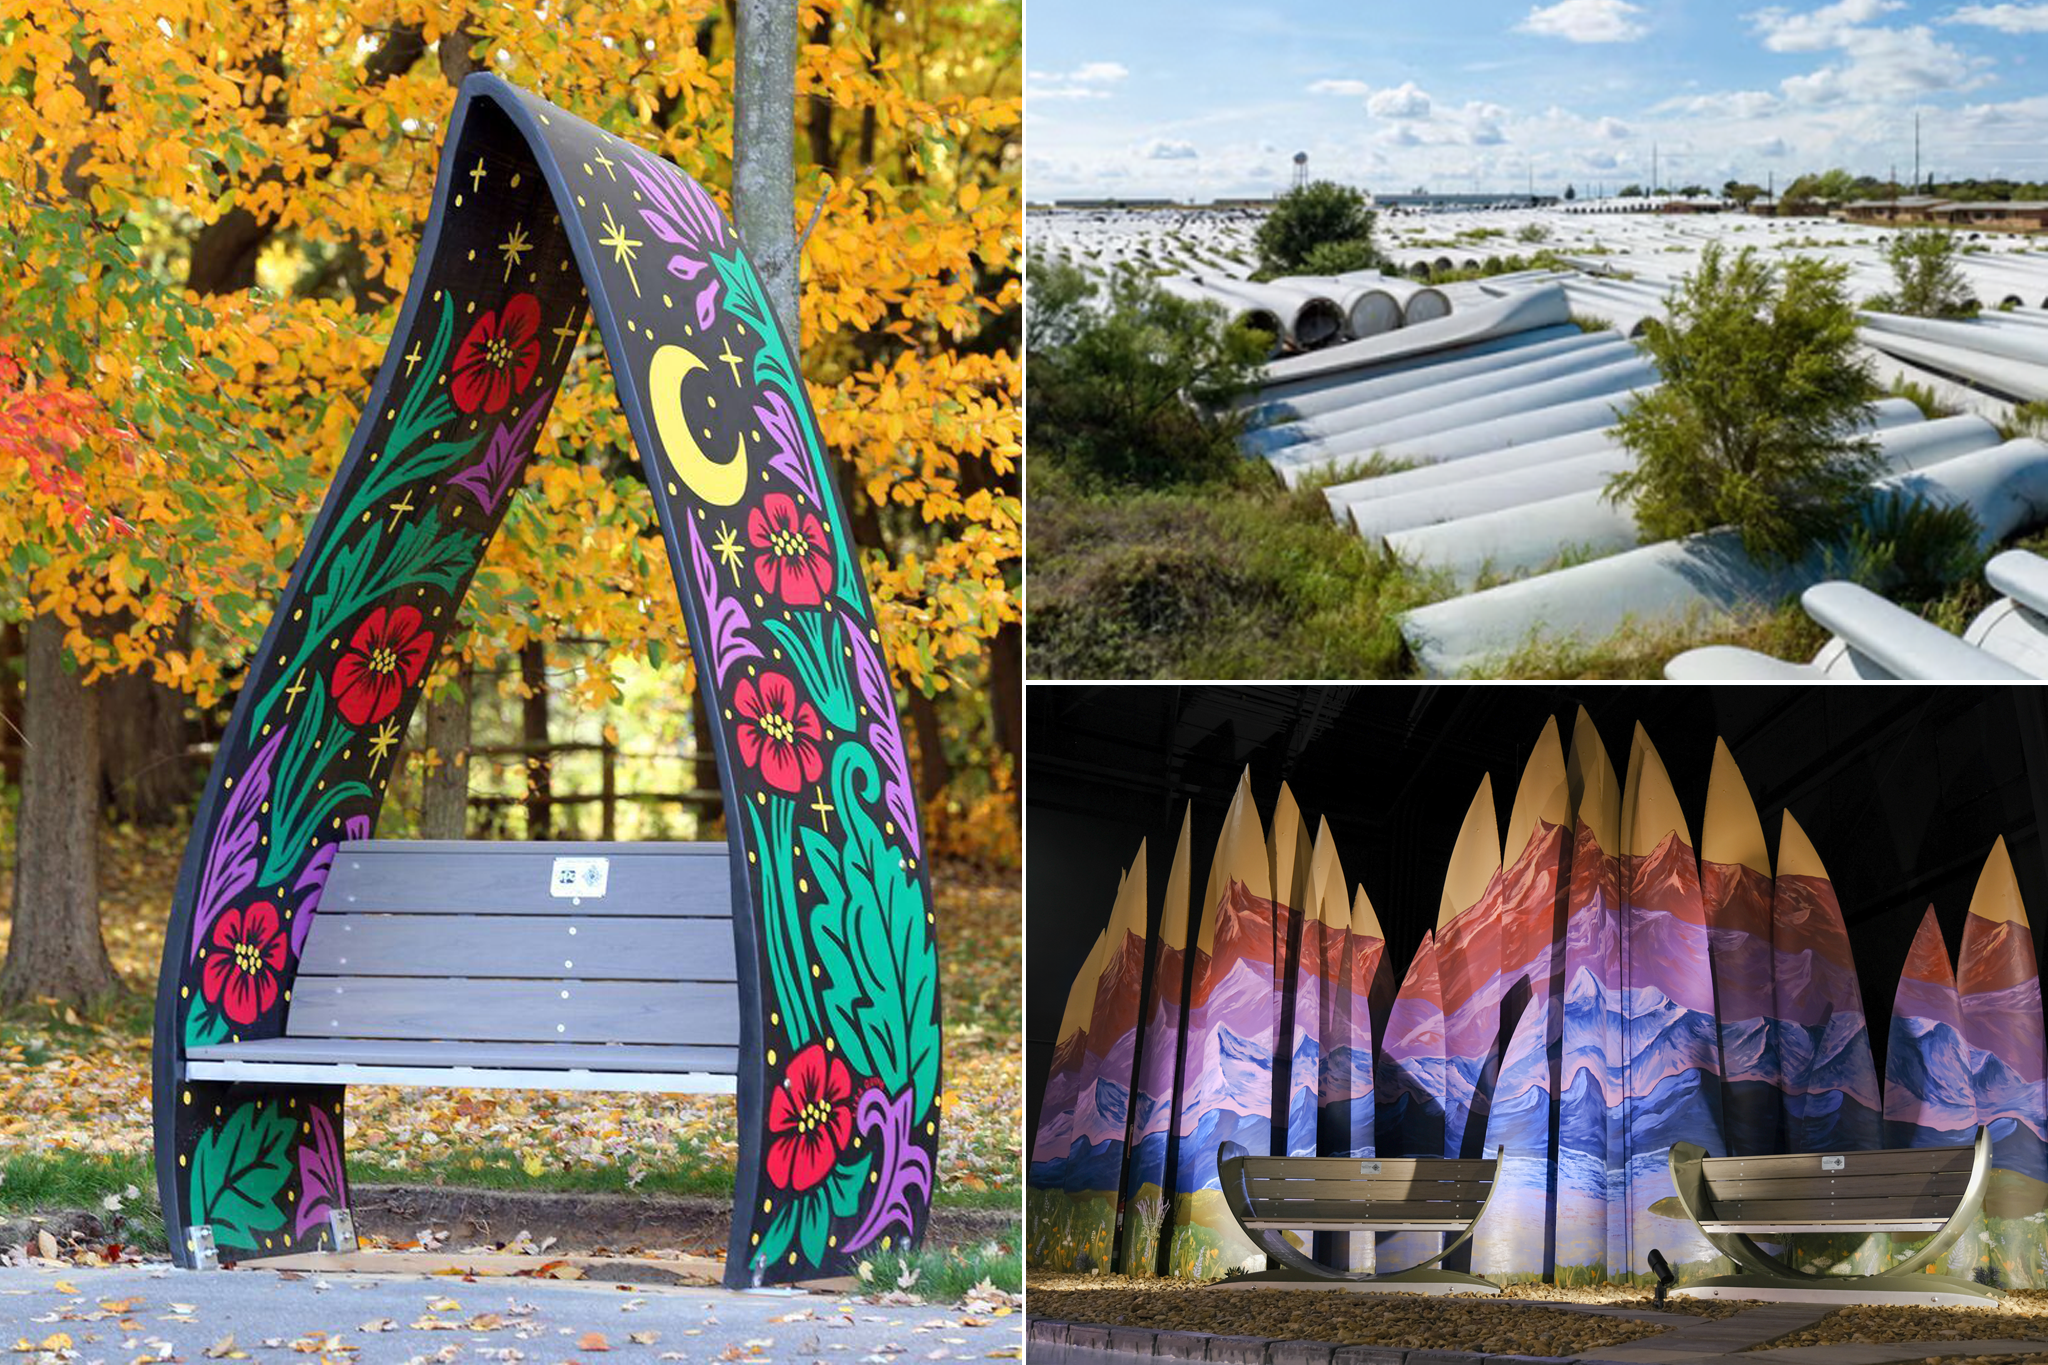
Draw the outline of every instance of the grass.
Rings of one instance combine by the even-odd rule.
[[[1348,678],[1406,676],[1414,672],[1397,626],[1400,613],[1443,595],[1440,585],[1389,560],[1333,518],[1321,489],[1336,479],[1390,471],[1394,466],[1367,463],[1286,491],[1265,478],[1168,492],[1085,492],[1068,485],[1054,466],[1044,462],[1032,471],[1029,633],[1031,673],[1045,678]]]
[[[80,1209],[94,1212],[106,1227],[106,1240],[144,1252],[164,1252],[167,1246],[150,1158],[137,1154],[101,1154],[62,1152],[49,1155],[21,1155],[0,1159],[0,1216],[51,1214]]]
[[[1830,637],[1793,602],[1779,608],[1716,621],[1652,625],[1628,624],[1608,637],[1592,642],[1543,641],[1526,646],[1478,676],[1493,678],[1538,679],[1662,679],[1664,663],[1684,651],[1714,645],[1734,645],[1790,661],[1807,662]]]
[[[971,1248],[922,1249],[911,1253],[881,1251],[863,1261],[866,1282],[877,1292],[900,1288],[932,1301],[957,1302],[967,1297],[969,1292],[985,1280],[1006,1293],[1017,1294],[1023,1291],[1023,1263],[1021,1250],[1004,1251],[992,1244]]]

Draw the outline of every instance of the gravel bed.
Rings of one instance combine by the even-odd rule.
[[[2014,1289],[2000,1304],[1979,1308],[1910,1307],[1869,1305],[1844,1307],[1808,1327],[1752,1349],[1779,1349],[1824,1345],[1992,1339],[2048,1341],[2048,1291]]]
[[[1668,1330],[1669,1323],[1500,1303],[1487,1296],[1440,1296],[1283,1289],[1253,1289],[1222,1292],[1182,1284],[1063,1276],[1033,1277],[1027,1285],[1027,1311],[1032,1317],[1105,1325],[1356,1344],[1542,1356],[1568,1356],[1636,1340]],[[1087,1282],[1089,1287],[1054,1288],[1046,1281]]]

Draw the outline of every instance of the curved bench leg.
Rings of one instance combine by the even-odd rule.
[[[175,1262],[186,1269],[307,1252],[356,1249],[347,1188],[343,1114],[344,1086],[282,1086],[188,1080],[180,1088],[171,1118],[172,1136],[166,1148],[159,1128],[159,1152],[175,1152],[175,1162],[158,1164],[166,1234]]]
[[[264,1175],[240,1210],[260,1254],[304,1246],[297,1224],[323,1137],[312,1120],[287,1130],[278,1110],[188,1083],[186,1048],[283,1035],[300,951],[338,843],[372,834],[400,739],[483,554],[520,483],[589,312],[595,320],[663,533],[714,746],[728,826],[740,1021],[736,1032],[739,1157],[726,1279],[736,1286],[847,1273],[869,1251],[913,1246],[923,1233],[936,1182],[941,1068],[935,916],[888,653],[797,359],[732,226],[706,191],[674,166],[488,74],[466,78],[453,113],[417,266],[369,402],[243,685],[204,792],[174,898],[159,984],[154,1095],[160,1190],[175,1244],[212,1198],[175,1156],[253,1147]],[[289,1090],[309,1109],[322,1088]]]
[[[1978,1127],[1972,1175],[1953,1215],[1918,1251],[1890,1271],[1879,1275],[1818,1275],[1799,1270],[1767,1252],[1746,1234],[1708,1232],[1704,1224],[1713,1221],[1703,1168],[1706,1152],[1695,1144],[1680,1142],[1672,1147],[1668,1161],[1677,1197],[1704,1237],[1739,1266],[1740,1273],[1693,1282],[1672,1291],[1682,1297],[1757,1299],[1802,1302],[1851,1302],[1913,1304],[1931,1306],[1978,1306],[2004,1298],[2000,1290],[1953,1276],[1920,1273],[1951,1247],[1978,1214],[1989,1179],[1991,1146],[1986,1128]]]

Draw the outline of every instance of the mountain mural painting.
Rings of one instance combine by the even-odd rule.
[[[1164,900],[1150,934],[1143,846],[1068,997],[1032,1151],[1030,1248],[1034,1266],[1212,1278],[1264,1261],[1229,1216],[1218,1189],[1217,1148],[1226,1139],[1251,1152],[1362,1159],[1507,1151],[1492,1201],[1470,1244],[1470,1269],[1495,1281],[1646,1282],[1654,1246],[1686,1282],[1730,1269],[1678,1207],[1667,1160],[1677,1140],[1730,1156],[1956,1145],[1986,1123],[1996,1158],[1978,1235],[1961,1239],[1944,1269],[2008,1288],[2048,1286],[2048,1050],[2030,925],[2003,839],[1988,849],[1953,967],[1933,907],[1921,922],[1897,986],[1883,1086],[1875,1067],[1851,937],[1821,854],[1788,808],[1773,846],[1731,750],[1717,740],[1697,831],[1648,733],[1636,725],[1622,773],[1583,708],[1565,745],[1554,717],[1538,733],[1502,827],[1491,773],[1480,775],[1443,876],[1434,927],[1423,932],[1398,983],[1365,880],[1351,884],[1329,822],[1311,822],[1282,785],[1269,834],[1245,771],[1236,785],[1197,916],[1192,913],[1192,812],[1185,813]],[[1440,1248],[1439,1233],[1322,1231],[1295,1239],[1326,1265],[1352,1270],[1425,1260]],[[1877,1273],[1909,1251],[1907,1237],[1800,1234],[1784,1239],[1793,1261],[1813,1273]]]

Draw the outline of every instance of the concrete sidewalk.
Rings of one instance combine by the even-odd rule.
[[[128,1364],[136,1360],[300,1362],[317,1359],[361,1365],[497,1360],[542,1365],[574,1360],[596,1365],[654,1362],[882,1362],[1016,1357],[1022,1349],[1022,1316],[935,1305],[882,1306],[820,1293],[641,1286],[622,1288],[601,1282],[376,1274],[288,1275],[259,1268],[194,1273],[148,1265],[105,1268],[0,1267],[0,1360]]]

